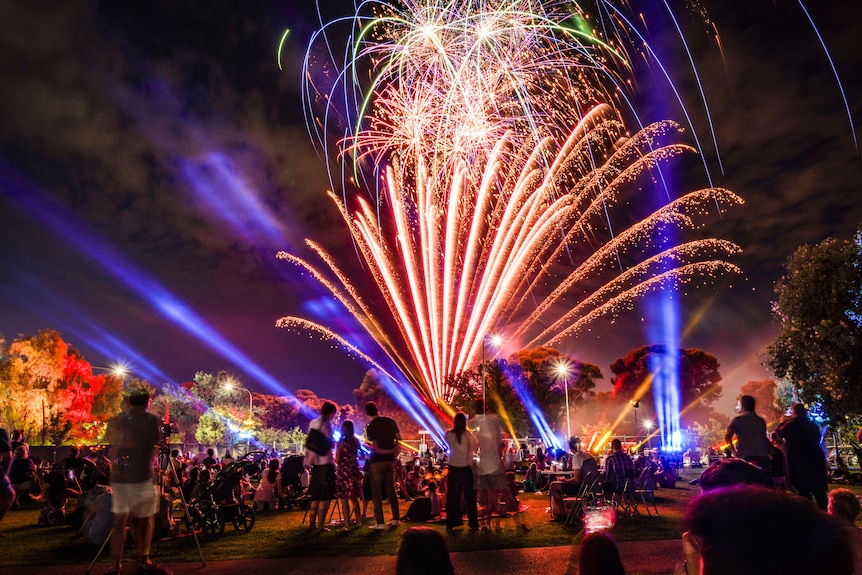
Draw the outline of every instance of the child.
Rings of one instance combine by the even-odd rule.
[[[427,496],[431,503],[431,514],[432,518],[438,518],[441,514],[441,500],[437,492],[437,482],[431,479],[427,484]]]

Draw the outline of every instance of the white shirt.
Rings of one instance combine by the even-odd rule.
[[[479,454],[478,473],[481,475],[488,475],[498,473],[503,471],[501,460],[502,428],[497,418],[492,415],[480,415],[475,418],[477,424],[477,437],[479,449]]]
[[[459,444],[455,430],[448,430],[445,434],[445,440],[450,448],[449,464],[453,467],[467,467],[472,465],[474,456],[478,449],[478,442],[475,436],[468,430],[464,431]]]

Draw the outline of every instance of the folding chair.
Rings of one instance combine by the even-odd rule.
[[[655,480],[653,476],[652,471],[648,465],[642,471],[635,485],[634,493],[634,497],[639,497],[649,515],[652,516],[648,505],[651,504],[657,516],[660,515],[654,500]]]
[[[622,516],[626,515],[633,516],[640,513],[638,507],[638,501],[636,495],[638,476],[637,470],[631,470],[626,477],[622,491],[614,493],[612,497],[614,505],[619,511]]]
[[[566,526],[574,523],[575,519],[579,518],[583,512],[584,508],[595,503],[597,499],[597,489],[600,489],[603,475],[595,471],[590,471],[582,480],[580,487],[576,495],[569,497],[564,497],[563,502],[564,510],[568,509],[563,525]]]

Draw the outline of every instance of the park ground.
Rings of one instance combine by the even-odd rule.
[[[163,539],[153,546],[153,560],[170,568],[177,574],[239,575],[338,573],[362,575],[393,573],[400,534],[415,523],[402,522],[401,526],[378,532],[364,526],[344,532],[333,525],[332,531],[321,533],[311,532],[303,522],[306,512],[302,509],[258,512],[256,524],[250,532],[235,531],[229,522],[222,537],[213,541],[202,540],[200,554],[192,537],[184,536]],[[574,559],[583,531],[578,523],[571,527],[549,522],[547,494],[520,494],[523,517],[533,530],[526,534],[515,531],[513,519],[505,519],[503,533],[472,532],[465,530],[446,534],[442,523],[421,523],[444,532],[458,574],[575,574]],[[628,575],[648,575],[673,574],[681,564],[681,519],[686,505],[700,490],[688,482],[699,474],[700,469],[685,469],[675,489],[661,488],[654,494],[660,515],[646,515],[642,505],[639,514],[618,517],[612,532],[618,542]],[[0,525],[0,574],[84,575],[98,551],[97,547],[73,538],[70,527],[37,527],[38,508],[10,511]],[[107,548],[96,562],[90,573],[100,575],[110,566]],[[130,550],[127,574],[134,575],[134,550]],[[407,503],[402,501],[401,512],[406,512]]]

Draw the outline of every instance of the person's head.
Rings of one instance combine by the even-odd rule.
[[[431,480],[427,482],[427,486],[429,493],[436,493],[437,491],[437,484],[435,480]]]
[[[198,481],[199,480],[200,472],[200,468],[196,467],[191,467],[193,468],[189,469],[188,475],[189,481],[193,482],[193,483]]]
[[[760,575],[764,573],[780,573],[784,575],[807,575],[812,573],[849,574],[854,572],[852,547],[835,519],[821,512],[811,501],[770,488],[748,485],[737,485],[703,493],[690,502],[683,519],[684,545],[689,546],[692,553],[686,560],[700,562],[702,575]]]
[[[334,403],[326,401],[321,408],[321,417],[328,421],[332,419],[336,412],[336,407]]]
[[[366,403],[365,408],[366,414],[370,417],[376,417],[379,415],[379,411],[378,406],[374,401]]]
[[[571,436],[568,441],[569,446],[570,450],[574,453],[578,452],[580,449],[581,443],[579,438],[575,436]]]
[[[578,557],[578,575],[626,575],[616,543],[610,534],[603,531],[585,535],[581,542]]]
[[[718,488],[744,484],[751,485],[758,485],[766,487],[774,487],[774,483],[769,473],[754,464],[739,458],[724,458],[716,461],[702,472],[699,479],[699,485],[703,491],[710,491]]]
[[[272,458],[268,463],[268,469],[271,470],[276,471],[279,469],[280,463],[278,459],[276,458]]]
[[[25,459],[29,457],[28,445],[22,444],[15,448],[14,457],[17,459]]]
[[[345,420],[341,426],[341,431],[342,439],[347,440],[353,440],[355,435],[355,431],[354,424],[352,420]]]
[[[832,489],[828,494],[828,504],[827,509],[828,513],[844,524],[855,525],[856,519],[860,512],[860,504],[857,496],[850,490],[844,488]]]
[[[174,458],[178,458],[179,454],[179,450],[177,449],[173,449],[171,452],[171,457]]]
[[[622,444],[620,440],[616,438],[611,441],[611,451],[614,452],[618,452],[622,451]]]
[[[455,416],[453,422],[453,429],[457,432],[462,432],[466,429],[467,423],[467,419],[464,413],[459,412]]]
[[[741,411],[746,412],[754,412],[756,402],[754,397],[750,395],[742,395],[740,398],[740,407]]]
[[[214,449],[212,448],[208,448],[207,450],[207,454],[209,457],[213,457],[214,455]]]
[[[402,536],[397,555],[395,575],[454,575],[454,568],[445,541],[439,532],[429,527],[421,526],[407,529]]]
[[[127,398],[128,405],[135,408],[147,408],[151,399],[151,395],[148,389],[141,386],[130,391]]]
[[[212,477],[212,473],[210,469],[205,468],[200,470],[199,475],[199,481],[203,483],[208,483]]]
[[[808,414],[808,411],[805,406],[801,403],[797,403],[792,406],[792,411],[794,416],[801,418],[806,418]]]

